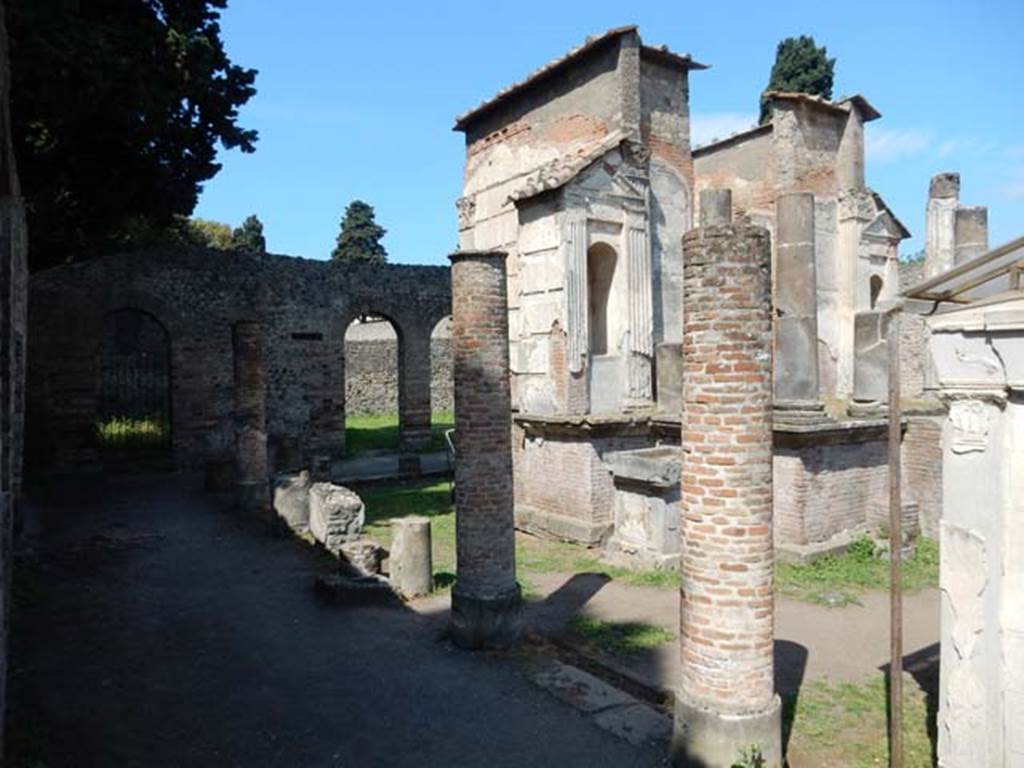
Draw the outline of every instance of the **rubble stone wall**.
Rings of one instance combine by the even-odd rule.
[[[29,362],[30,421],[36,462],[41,469],[70,470],[95,468],[99,370],[98,357],[104,316],[126,307],[147,312],[167,330],[171,348],[172,453],[178,466],[200,466],[208,459],[229,455],[233,438],[233,358],[231,328],[237,321],[257,319],[263,329],[267,428],[272,467],[282,464],[274,456],[286,456],[292,465],[298,453],[305,462],[315,455],[340,455],[344,448],[345,382],[345,330],[355,317],[376,313],[392,319],[404,344],[399,364],[404,370],[399,405],[403,434],[429,432],[431,382],[429,346],[431,329],[450,312],[449,270],[445,267],[349,265],[274,255],[261,256],[201,250],[159,249],[114,255],[48,270],[31,277],[31,334],[36,341]]]

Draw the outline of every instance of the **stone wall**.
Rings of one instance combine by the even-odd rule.
[[[348,414],[374,414],[397,413],[399,388],[398,373],[398,341],[389,323],[381,322],[386,328],[367,329],[363,326],[351,325],[345,339],[345,365],[346,409]],[[450,333],[447,323],[442,323],[432,336],[430,342],[431,410],[453,412],[452,360]]]
[[[25,356],[27,335],[27,245],[23,206],[14,162],[8,106],[10,83],[7,36],[3,3],[0,1],[0,150],[3,154],[0,179],[0,327],[0,729],[2,729],[5,713],[9,625],[8,626],[14,522],[21,485],[24,404],[25,392]],[[0,765],[3,761],[2,737],[0,737]]]
[[[341,455],[344,447],[345,381],[345,330],[354,318],[369,314],[385,315],[394,323],[402,340],[399,363],[403,372],[398,400],[403,446],[412,450],[429,440],[431,383],[429,347],[431,330],[450,312],[449,270],[443,267],[349,265],[274,255],[257,256],[197,250],[161,249],[117,255],[60,267],[32,276],[30,291],[31,331],[36,342],[29,361],[30,423],[38,468],[71,471],[97,467],[95,424],[98,410],[99,352],[105,315],[127,307],[148,313],[167,330],[171,349],[172,449],[178,466],[195,466],[229,453],[233,436],[233,361],[231,329],[236,322],[257,318],[264,333],[267,429],[272,466],[309,460],[315,455]]]

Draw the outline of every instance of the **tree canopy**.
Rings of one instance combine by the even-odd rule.
[[[336,244],[331,254],[332,260],[381,264],[386,263],[387,253],[380,241],[387,231],[375,222],[374,208],[361,200],[356,200],[347,205]]]
[[[778,44],[775,61],[771,71],[768,86],[762,94],[760,106],[760,122],[763,123],[770,119],[770,108],[764,93],[771,91],[779,91],[805,93],[831,99],[833,86],[835,58],[828,58],[826,46],[818,47],[812,36],[801,36],[797,38],[791,37],[784,39]]]
[[[216,145],[253,152],[257,132],[238,126],[238,108],[254,95],[255,70],[232,65],[223,47],[218,20],[227,0],[8,0],[8,21],[11,39],[13,132],[20,179],[28,215],[31,267],[36,269],[159,238],[177,220],[192,213],[203,183],[217,174]]]
[[[247,217],[240,226],[233,231],[230,244],[230,249],[250,253],[266,253],[266,243],[263,233],[263,224],[255,214],[254,214]]]

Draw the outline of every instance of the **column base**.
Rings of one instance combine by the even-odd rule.
[[[765,768],[783,768],[782,739],[781,699],[776,695],[765,712],[746,715],[730,715],[719,713],[684,700],[677,694],[671,750],[671,757],[673,768],[730,768],[741,760],[742,750],[758,749],[763,762],[756,764]]]
[[[507,647],[517,642],[523,629],[521,592],[517,584],[511,594],[496,598],[480,598],[464,594],[456,581],[451,597],[451,629],[453,642],[461,648],[469,650]]]

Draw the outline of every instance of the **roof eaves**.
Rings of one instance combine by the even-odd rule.
[[[547,63],[524,78],[498,91],[494,96],[456,117],[453,131],[464,131],[472,120],[490,111],[522,90],[551,75],[577,58],[611,40],[638,30],[637,25],[627,25],[610,29],[599,35],[587,38],[582,44],[571,49],[563,55]]]

